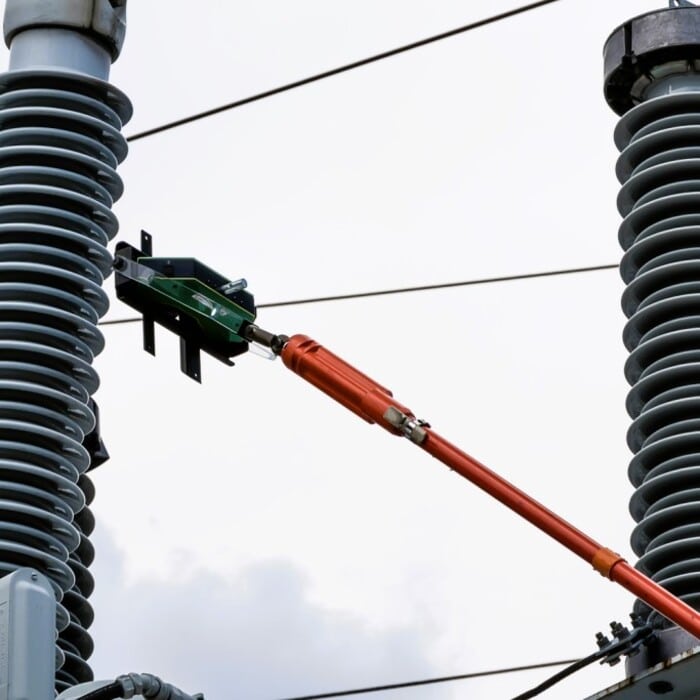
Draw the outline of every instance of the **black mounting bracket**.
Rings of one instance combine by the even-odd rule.
[[[161,325],[180,337],[180,362],[182,371],[196,381],[201,382],[201,369],[200,352],[203,351],[229,366],[234,366],[231,358],[247,352],[250,343],[232,333],[216,335],[203,330],[201,317],[151,292],[147,286],[120,272],[120,265],[124,271],[124,261],[139,262],[155,271],[160,277],[189,278],[211,289],[220,289],[230,282],[192,257],[171,259],[153,257],[152,235],[142,230],[140,250],[122,241],[116,245],[115,280],[117,297],[142,314],[143,348],[147,352],[155,356],[155,324]],[[249,319],[254,319],[256,312],[254,297],[243,288],[227,295],[227,299],[240,307]]]

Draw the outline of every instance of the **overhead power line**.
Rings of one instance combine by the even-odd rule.
[[[533,688],[517,696],[512,700],[529,700],[538,696],[563,680],[596,661],[613,665],[619,661],[621,657],[635,654],[643,644],[647,643],[655,637],[654,629],[648,623],[635,627],[632,632],[621,626],[626,635],[616,634],[614,640],[604,639],[598,642],[598,648],[590,655],[581,659],[549,662],[531,665],[505,668],[487,671],[419,680],[385,685],[365,687],[319,694],[299,696],[284,700],[318,700],[392,690],[469,679],[540,669],[553,666],[567,666]],[[613,630],[617,623],[612,623]]]
[[[534,688],[513,698],[513,700],[530,700],[552,687],[571,675],[601,659],[601,651],[597,651],[582,659],[571,662],[568,666],[557,673]]]
[[[597,266],[556,270],[515,275],[475,279],[464,281],[390,289],[330,296],[308,298],[259,304],[257,309],[283,307],[326,302],[331,302],[402,294],[472,286],[506,282],[593,272],[617,269],[618,264],[610,264]],[[132,323],[140,321],[139,317],[103,321],[98,325],[118,325]]]
[[[240,107],[255,102],[316,82],[434,43],[456,36],[481,27],[498,22],[559,1],[560,0],[540,0],[454,29],[407,44],[289,83],[213,108],[128,136],[126,141],[133,142]]]
[[[550,271],[486,278],[455,282],[418,286],[330,296],[301,299],[261,304],[257,308],[269,308],[291,306],[316,303],[348,300],[420,292],[506,282],[590,272],[613,269],[617,269],[619,265],[605,265],[598,266]]]
[[[283,699],[286,700],[318,700],[356,695],[367,693],[380,692],[427,685],[493,676],[540,669],[577,663],[577,660],[564,660],[544,663],[498,669],[480,672],[419,680],[393,684],[360,688],[321,694],[307,695]]]

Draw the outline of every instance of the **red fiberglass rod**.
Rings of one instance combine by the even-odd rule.
[[[368,422],[376,423],[395,435],[404,436],[556,540],[593,566],[599,573],[624,587],[661,614],[694,636],[700,638],[700,614],[631,566],[619,555],[601,545],[591,538],[437,434],[426,424],[418,420],[408,408],[394,400],[391,392],[306,336],[296,335],[287,341],[280,354],[287,367]]]

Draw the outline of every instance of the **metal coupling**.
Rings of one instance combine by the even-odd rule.
[[[401,411],[397,408],[392,406],[387,409],[383,416],[386,421],[400,432],[405,437],[415,444],[420,445],[424,442],[427,436],[426,428],[430,427],[429,423],[425,421],[406,414]]]
[[[127,0],[6,0],[4,23],[4,35],[6,44],[9,48],[14,37],[21,32],[31,29],[45,28],[70,29],[83,33],[105,47],[111,55],[113,61],[117,59],[123,47],[126,31],[126,8]]]
[[[289,336],[271,333],[259,327],[254,324],[250,323],[243,330],[243,335],[249,342],[258,344],[271,350],[275,356],[279,356],[282,352],[286,344],[289,340]]]
[[[118,677],[117,681],[122,687],[122,698],[127,699],[137,697],[147,698],[149,700],[204,700],[204,696],[201,694],[190,695],[170,684],[166,683],[156,676],[145,673],[141,674],[135,673],[130,673]]]

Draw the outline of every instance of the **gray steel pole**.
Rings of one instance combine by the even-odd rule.
[[[88,507],[95,490],[86,473],[109,457],[100,439],[93,396],[100,382],[91,362],[105,344],[96,324],[109,305],[101,284],[111,271],[112,258],[106,247],[119,228],[111,207],[124,188],[115,170],[128,151],[120,130],[133,111],[127,98],[107,82],[111,64],[120,54],[125,34],[126,0],[6,0],[4,35],[10,50],[10,69],[0,76],[0,576],[28,566],[46,576],[58,602],[56,624],[58,630],[56,688],[60,691],[93,678],[88,662],[94,645],[88,631],[94,614],[87,600],[95,586],[88,568],[95,554],[88,538],[95,524]]]
[[[617,205],[624,219],[619,230],[619,241],[624,251],[620,271],[627,286],[621,302],[628,320],[622,336],[630,355],[624,370],[631,387],[626,406],[633,421],[626,438],[633,455],[628,474],[636,490],[629,506],[636,523],[630,544],[640,558],[636,567],[696,609],[700,609],[700,8],[684,0],[671,0],[669,8],[636,17],[614,31],[605,45],[605,95],[610,106],[622,117],[615,131],[615,142],[621,152],[616,171],[622,186]],[[639,672],[699,644],[638,600],[634,612],[659,626],[658,643],[644,648],[627,662],[628,676]]]

